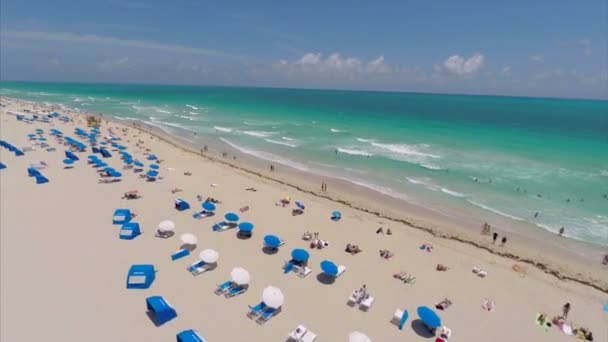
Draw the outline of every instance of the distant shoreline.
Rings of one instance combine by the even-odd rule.
[[[372,194],[368,191],[355,190],[354,197],[351,190],[354,186],[347,184],[334,185],[339,181],[331,180],[329,193],[315,190],[320,184],[319,177],[296,170],[274,173],[265,172],[261,162],[250,156],[240,154],[236,161],[222,157],[211,152],[201,153],[199,148],[194,147],[158,128],[139,121],[128,121],[116,119],[107,115],[80,112],[72,110],[70,112],[79,115],[96,115],[115,124],[140,130],[182,150],[246,173],[273,182],[319,197],[348,206],[359,211],[371,214],[380,219],[402,224],[430,234],[436,237],[469,245],[499,256],[530,265],[561,280],[568,280],[592,287],[608,294],[608,281],[596,278],[596,273],[606,272],[598,260],[593,260],[590,265],[590,260],[576,260],[560,251],[549,251],[546,247],[538,249],[549,237],[555,238],[554,234],[539,232],[536,238],[526,237],[522,246],[511,248],[523,240],[509,238],[509,250],[504,250],[489,243],[487,237],[473,237],[482,227],[470,228],[456,227],[465,224],[461,222],[449,225],[441,221],[428,220],[424,215],[419,218],[414,214],[421,208],[415,207],[397,211],[389,206],[382,205],[378,208],[369,205],[371,201],[384,204],[388,196]],[[566,244],[576,245],[580,248],[594,248],[588,244],[576,241],[567,241]],[[36,103],[41,107],[50,108],[44,104]],[[10,99],[15,101],[32,102],[16,99]],[[282,170],[288,168],[282,165]]]

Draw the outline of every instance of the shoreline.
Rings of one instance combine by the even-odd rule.
[[[537,227],[533,227],[538,231],[519,234],[510,230],[509,242],[507,249],[490,244],[489,237],[479,236],[480,229],[464,228],[469,222],[449,222],[445,218],[438,218],[436,212],[416,205],[404,206],[401,200],[370,190],[359,189],[353,184],[344,180],[332,179],[329,192],[314,190],[325,177],[295,169],[282,165],[281,171],[276,173],[265,172],[261,165],[263,160],[240,152],[230,146],[226,147],[233,150],[231,156],[237,156],[236,160],[222,156],[219,149],[217,156],[212,152],[202,153],[187,140],[173,135],[161,128],[139,121],[117,119],[108,114],[88,113],[70,109],[68,113],[81,116],[94,115],[120,126],[132,128],[148,134],[183,151],[229,167],[240,172],[336,203],[341,204],[360,212],[372,215],[379,219],[389,221],[443,240],[470,246],[493,255],[529,265],[562,281],[570,281],[591,287],[608,294],[608,279],[594,277],[606,272],[606,268],[597,260],[591,263],[588,257],[578,254],[570,249],[597,249],[597,253],[602,253],[605,248],[572,239],[562,239]],[[60,108],[57,106],[50,106],[40,103],[10,98],[3,95],[2,99],[33,104],[46,108]],[[375,200],[383,204],[379,208],[368,204]],[[555,247],[561,242],[566,246],[559,250]],[[546,246],[538,246],[539,241]],[[420,216],[422,210],[428,211]],[[470,233],[476,232],[477,238]]]

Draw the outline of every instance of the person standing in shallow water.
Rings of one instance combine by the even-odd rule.
[[[561,227],[559,231],[559,236],[563,236],[564,232],[565,232],[565,228],[563,227]]]

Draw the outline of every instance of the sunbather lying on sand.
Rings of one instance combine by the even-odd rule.
[[[303,240],[308,241],[311,239],[312,239],[313,235],[311,232],[307,231],[303,234],[302,238]]]
[[[388,250],[380,250],[379,253],[380,257],[384,258],[385,259],[389,259],[393,257],[394,255],[393,253]]]
[[[318,240],[313,240],[310,245],[310,248],[314,248],[321,249],[327,247],[329,247],[329,242],[325,240],[316,239]]]
[[[184,190],[177,188],[173,188],[175,189],[171,190],[171,193],[174,194],[178,192],[182,192]]]
[[[450,268],[442,264],[437,264],[436,269],[438,271],[448,271],[449,269]]]
[[[489,299],[485,299],[482,304],[482,308],[487,311],[491,312],[495,311],[495,303],[494,301]]]
[[[363,251],[356,245],[347,244],[345,251],[353,255],[357,254]]]
[[[433,245],[432,245],[428,243],[424,243],[424,244],[420,246],[420,249],[427,252],[432,252],[433,248],[434,248]]]
[[[243,213],[249,210],[251,208],[248,206],[243,206],[245,207],[242,207],[238,210],[242,213]]]
[[[446,298],[444,299],[438,303],[437,303],[435,307],[440,310],[444,310],[448,308],[448,307],[452,305],[452,302],[448,299]]]
[[[137,199],[141,197],[138,192],[138,190],[130,190],[132,191],[125,192],[123,197],[121,198],[126,199]]]
[[[246,191],[258,192],[256,191],[258,190],[252,187],[248,188],[247,187]]]
[[[393,277],[402,281],[407,284],[411,284],[415,283],[416,278],[412,275],[402,271],[398,273],[393,275]]]
[[[191,176],[192,174],[192,173],[188,171],[183,173],[185,174],[183,175],[187,176]]]
[[[295,216],[300,215],[304,213],[304,211],[298,208],[296,208],[292,210],[292,215]]]
[[[206,202],[210,202],[216,204],[218,204],[222,202],[212,197],[208,197],[205,201]]]

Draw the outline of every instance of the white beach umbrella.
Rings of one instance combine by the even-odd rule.
[[[165,221],[161,221],[158,226],[158,230],[162,232],[169,232],[174,230],[175,228],[175,223],[169,220],[163,220]]]
[[[354,331],[349,334],[349,342],[372,342],[372,340],[366,335],[358,331]]]
[[[216,251],[212,249],[206,249],[202,251],[201,251],[199,255],[200,260],[201,260],[207,263],[216,263],[219,258],[219,253]]]
[[[244,285],[249,284],[250,280],[250,274],[246,269],[239,267],[235,267],[231,272],[231,277],[234,282],[239,285]]]
[[[198,241],[198,238],[194,235],[190,233],[186,233],[181,235],[181,241],[185,244],[192,245],[196,245]]]
[[[264,303],[269,307],[274,308],[279,308],[284,302],[284,296],[282,292],[279,288],[273,286],[269,286],[264,289],[262,298]]]

